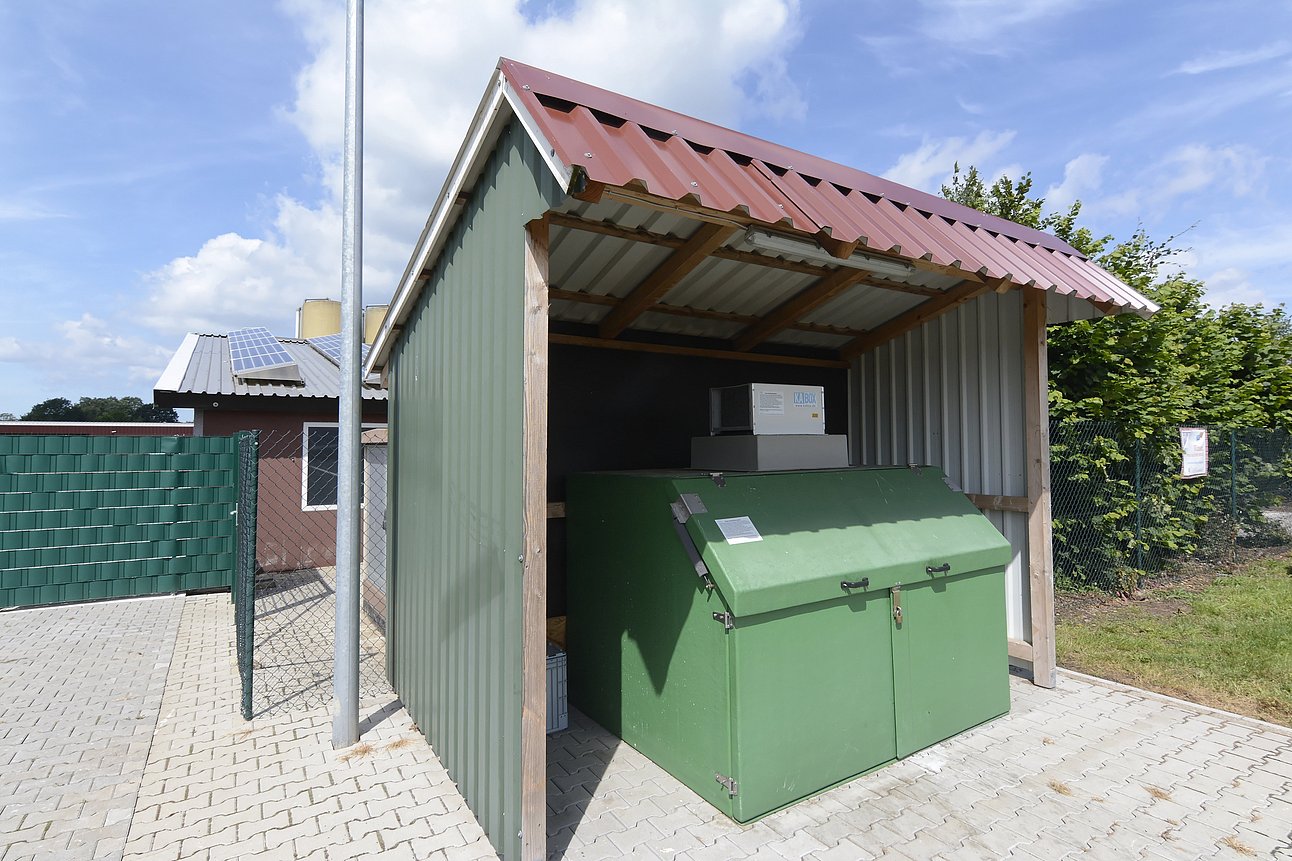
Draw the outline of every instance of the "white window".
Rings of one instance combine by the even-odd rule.
[[[302,447],[302,510],[307,511],[335,510],[337,505],[338,483],[338,455],[339,431],[337,423],[308,423],[303,424]],[[363,424],[363,428],[385,427],[380,424]]]

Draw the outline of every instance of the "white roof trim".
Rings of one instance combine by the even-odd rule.
[[[465,140],[455,159],[429,218],[389,305],[389,309],[373,343],[364,371],[366,376],[383,370],[394,342],[396,329],[402,325],[419,293],[418,282],[428,263],[436,259],[460,213],[459,194],[477,178],[507,122],[515,115],[540,150],[547,164],[564,188],[568,188],[572,173],[571,167],[562,163],[514,92],[499,68],[495,72],[477,109]]]
[[[199,335],[195,333],[188,333],[153,387],[157,391],[178,392],[198,343]]]

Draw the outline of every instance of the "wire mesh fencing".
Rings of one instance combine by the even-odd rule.
[[[241,580],[234,599],[251,620],[239,633],[240,656],[245,636],[251,658],[249,673],[243,677],[245,714],[257,716],[284,713],[326,705],[331,702],[336,606],[336,561],[338,432],[335,424],[306,425],[301,432],[260,431],[255,459],[254,558],[253,575]],[[386,451],[384,431],[364,433],[360,527],[360,697],[379,696],[390,693],[385,670],[386,566]]]
[[[1206,428],[1205,472],[1195,477],[1183,477],[1184,457],[1180,433],[1175,430],[1137,440],[1111,422],[1054,423],[1051,430],[1051,483],[1056,587],[1127,592],[1139,587],[1147,577],[1191,563],[1231,564],[1246,550],[1292,549],[1292,440],[1286,432],[1274,430]]]

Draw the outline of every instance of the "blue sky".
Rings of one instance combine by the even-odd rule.
[[[498,55],[503,54],[934,191],[955,162],[978,165],[988,176],[1032,171],[1037,189],[1059,204],[1080,197],[1092,229],[1125,237],[1141,224],[1157,239],[1184,231],[1179,266],[1207,283],[1212,303],[1292,300],[1292,8],[1283,3],[1139,3],[991,0],[924,0],[899,3],[768,0],[544,2],[367,0],[366,302],[381,302],[391,294]],[[62,0],[0,5],[0,350],[0,411],[19,413],[46,397],[118,394],[144,397],[184,333],[262,324],[291,335],[293,310],[303,298],[338,294],[343,3],[329,0],[227,0],[222,4]]]

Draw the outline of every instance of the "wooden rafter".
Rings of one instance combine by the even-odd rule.
[[[605,339],[551,332],[548,337],[549,343],[598,348],[738,361],[791,365],[796,366],[846,369],[850,366],[843,360],[715,349],[679,346],[638,341]]]
[[[658,303],[647,309],[647,313],[658,313],[681,317],[716,320],[748,326],[756,324],[760,319],[751,315]],[[605,306],[616,306],[620,300],[612,296],[550,288],[549,295],[552,300],[561,300],[578,303]],[[800,331],[854,338],[864,334],[865,330],[824,324],[798,322],[788,328]]]
[[[607,187],[604,198],[669,213],[680,214],[709,223],[735,225],[742,229],[752,226],[769,226],[752,218],[734,213],[721,213],[681,201],[677,201],[633,189],[621,187]],[[988,280],[986,276],[954,266],[939,264],[924,258],[900,257],[901,262],[909,263],[918,269],[943,274],[965,281],[982,282]],[[882,256],[886,249],[867,249]]]
[[[865,277],[863,272],[853,269],[840,269],[832,272],[790,298],[737,337],[734,345],[737,351],[747,351],[773,335],[795,324],[801,317],[863,281]]]
[[[738,231],[735,227],[705,223],[622,300],[599,324],[599,333],[602,338],[614,339],[636,319],[705,260],[711,253]]]
[[[940,297],[930,299],[846,344],[838,351],[841,357],[849,360],[878,347],[993,289],[997,285],[965,281],[945,291]]]
[[[549,218],[551,225],[587,232],[595,233],[620,239],[676,249],[681,247],[686,240],[671,235],[655,233],[641,228],[622,227],[609,222],[593,220],[566,213],[550,213]],[[822,278],[838,270],[805,262],[773,257],[728,247],[721,247],[714,250],[710,256],[720,259],[803,274]],[[941,291],[934,288],[870,277],[865,277],[861,283],[891,291],[931,297],[941,295]]]

